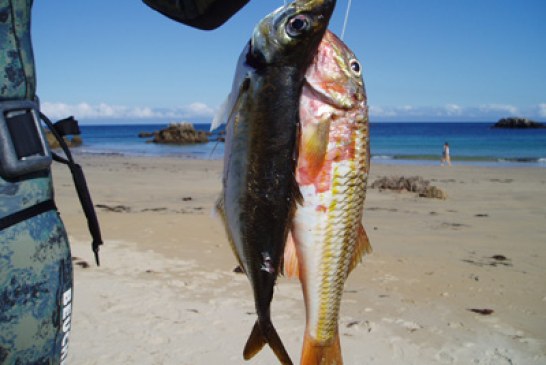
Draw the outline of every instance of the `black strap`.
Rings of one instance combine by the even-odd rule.
[[[53,200],[46,200],[7,216],[0,218],[0,231],[10,227],[31,218],[48,211],[57,209],[55,204]]]
[[[83,171],[80,165],[75,162],[69,149],[64,139],[60,134],[55,125],[42,113],[40,113],[40,117],[45,123],[58,141],[66,156],[66,158],[52,152],[52,158],[56,161],[67,165],[71,172],[78,196],[87,220],[89,230],[92,236],[92,247],[97,265],[100,266],[99,253],[99,246],[103,244],[100,228],[86,181]],[[76,121],[72,118],[74,122]]]

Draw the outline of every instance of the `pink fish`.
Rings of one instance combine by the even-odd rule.
[[[370,160],[367,100],[362,75],[362,67],[352,51],[329,30],[323,38],[313,62],[306,72],[306,77],[300,101],[300,114],[301,132],[296,177],[303,199],[297,208],[285,252],[285,275],[290,276],[299,276],[303,290],[306,309],[306,327],[301,361],[302,365],[342,365],[342,359],[338,327],[339,311],[344,285],[349,273],[360,261],[363,254],[372,251],[362,223],[363,211]]]

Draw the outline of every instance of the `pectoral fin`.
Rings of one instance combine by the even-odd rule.
[[[300,183],[305,185],[313,182],[320,172],[326,157],[329,139],[330,123],[329,118],[316,123],[304,127],[302,133],[300,150],[298,171],[302,180]]]

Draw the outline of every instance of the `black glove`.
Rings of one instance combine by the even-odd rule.
[[[142,0],[150,7],[168,17],[174,20],[199,29],[208,30],[214,29],[222,25],[245,5],[247,4],[249,0]]]

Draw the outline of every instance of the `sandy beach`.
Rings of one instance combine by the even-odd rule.
[[[341,342],[345,364],[492,364],[546,364],[546,168],[496,168],[461,166],[453,167],[372,165],[371,183],[380,176],[421,176],[447,193],[447,200],[421,198],[412,193],[368,189],[363,222],[375,251],[351,275],[346,285],[340,316]],[[85,155],[77,158],[84,168],[102,228],[105,244],[101,250],[101,267],[94,265],[86,223],[67,168],[55,164],[53,171],[57,203],[71,240],[75,266],[75,296],[69,363],[74,365],[107,364],[193,364],[278,364],[268,346],[250,362],[243,361],[242,351],[255,319],[251,289],[244,275],[233,272],[236,264],[219,219],[212,214],[212,207],[220,190],[222,162],[181,159]],[[273,321],[294,362],[299,363],[305,317],[301,290],[298,281],[279,278],[271,310]]]

